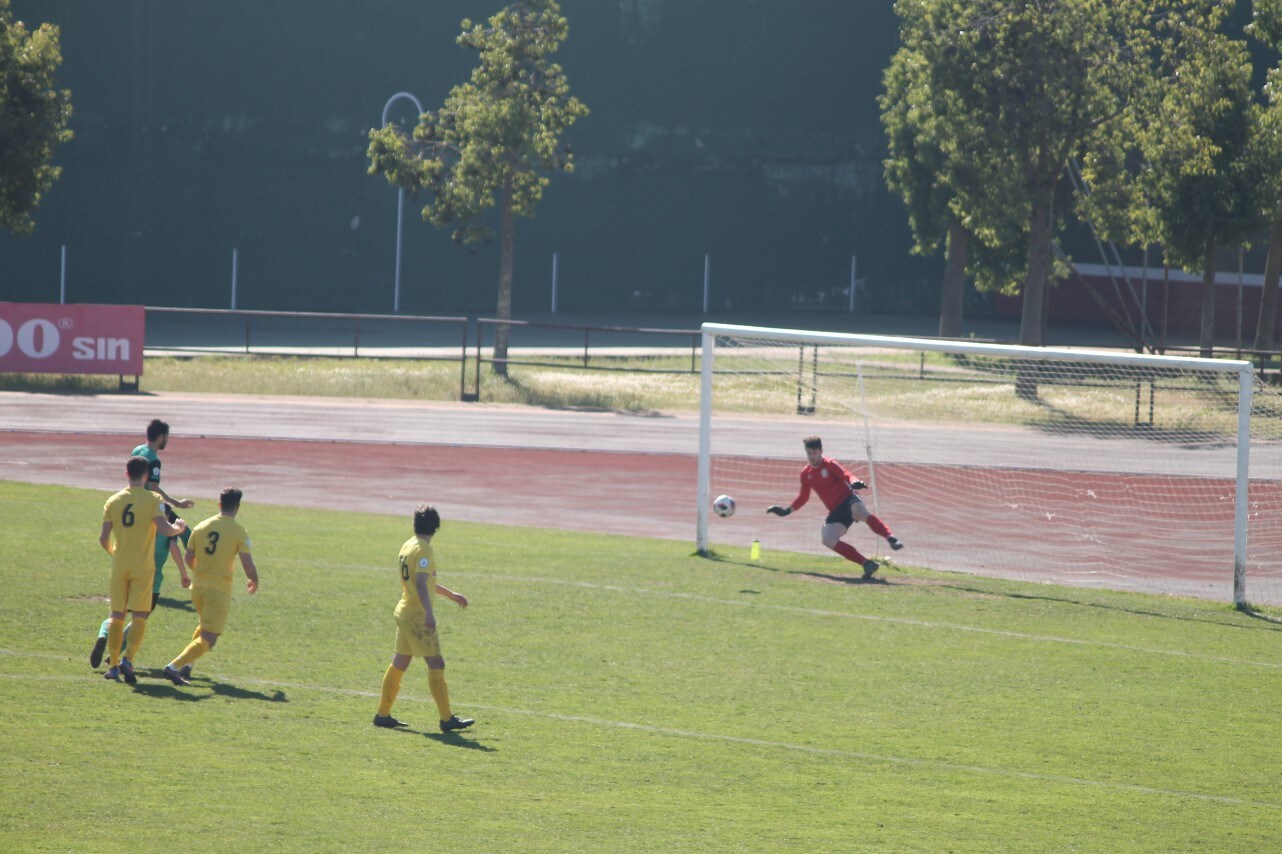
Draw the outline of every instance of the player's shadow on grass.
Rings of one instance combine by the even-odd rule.
[[[761,567],[774,572],[782,572],[803,578],[809,578],[833,583],[857,586],[874,585],[889,586],[893,583],[880,574],[869,577],[840,575],[809,571],[787,570],[779,570],[768,567]]]
[[[195,614],[195,610],[189,598],[183,599],[173,598],[162,596],[157,601],[157,608],[163,606],[169,609],[184,611]]]
[[[284,703],[289,702],[284,692],[278,688],[270,694],[239,687],[227,683],[211,682],[210,687],[214,695],[237,699],[260,700],[270,702]]]
[[[497,748],[481,744],[463,735],[456,733],[430,733],[423,733],[426,739],[448,746],[483,752],[497,752]]]
[[[199,693],[192,692],[190,688],[184,689],[166,682],[156,682],[149,681],[138,683],[132,686],[133,692],[155,698],[173,700],[184,702],[198,702],[208,699],[209,695],[203,692]]]
[[[164,679],[163,675],[159,670],[147,674],[149,681],[136,683],[133,687],[135,692],[159,698],[172,699],[187,702],[199,702],[217,696],[235,699],[256,700],[282,703],[289,702],[284,692],[279,689],[270,694],[248,689],[202,677],[196,677],[190,686],[176,686]]]
[[[809,578],[834,583],[855,586],[891,586],[895,584],[882,574],[887,567],[884,563],[876,575],[868,579],[860,575],[847,575],[826,573],[815,571],[781,569],[759,561],[740,560],[714,554],[704,556],[709,560],[719,563],[776,573],[786,574],[803,578]],[[748,590],[740,592],[757,593],[757,591]]]
[[[934,587],[953,590],[970,595],[979,595],[1018,600],[1043,601],[1169,620],[1207,624],[1247,630],[1282,631],[1282,617],[1261,611],[1249,606],[1239,609],[1241,613],[1255,621],[1251,625],[1229,622],[1230,617],[1198,616],[1173,614],[1156,609],[1110,603],[1085,601],[1069,594],[1029,593],[996,589],[972,582],[939,579],[930,582]],[[848,576],[810,571],[780,569],[761,562],[730,558],[712,553],[704,558],[722,564],[732,565],[855,586],[866,585],[903,586],[903,583],[894,581],[881,574],[888,568],[894,568],[893,564],[883,564],[877,575],[869,579],[858,576]],[[758,594],[753,590],[742,590],[741,593]]]
[[[393,730],[398,733],[425,737],[423,738],[448,746],[483,752],[497,752],[497,748],[479,743],[466,736],[456,732],[444,733],[422,731],[411,728]]]

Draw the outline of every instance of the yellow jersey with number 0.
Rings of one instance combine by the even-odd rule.
[[[399,615],[409,612],[425,613],[416,588],[416,577],[421,574],[426,576],[429,604],[435,605],[437,570],[431,546],[427,539],[415,536],[408,540],[400,549],[398,564],[402,587],[402,596],[394,612]]]

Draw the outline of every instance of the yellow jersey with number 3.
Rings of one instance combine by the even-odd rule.
[[[195,527],[188,542],[188,549],[195,553],[191,568],[192,589],[214,589],[230,594],[232,587],[233,563],[238,554],[251,554],[251,543],[247,530],[233,517],[220,514],[203,521]]]
[[[426,575],[429,604],[435,605],[435,591],[437,571],[429,539],[416,536],[408,540],[400,549],[398,565],[402,586],[402,596],[394,612],[397,616],[413,612],[423,614],[424,610],[416,588],[416,579],[419,574]]]
[[[159,496],[143,487],[129,487],[111,496],[104,506],[103,522],[112,522],[111,535],[115,542],[112,566],[132,571],[150,569],[154,572],[154,552],[156,533],[154,521],[155,517],[164,515]]]

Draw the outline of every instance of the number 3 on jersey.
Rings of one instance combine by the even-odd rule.
[[[219,532],[215,531],[208,531],[208,544],[203,551],[208,555],[212,555],[215,554],[216,549],[219,538]]]
[[[401,576],[404,581],[408,581],[410,577],[410,571],[408,566],[404,559],[401,559],[400,566]]]

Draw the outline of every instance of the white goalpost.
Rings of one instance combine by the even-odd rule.
[[[1257,380],[1251,362],[764,328],[704,323],[698,470],[697,547],[746,551],[753,539],[767,550],[815,553],[817,572],[856,576],[859,570],[821,545],[819,532],[826,512],[817,498],[785,520],[764,513],[768,504],[786,504],[798,494],[805,436],[820,435],[825,452],[867,483],[862,500],[907,546],[890,555],[884,541],[858,522],[845,538],[866,555],[932,569],[1039,582],[1195,596],[1246,605],[1282,605],[1282,394]],[[716,494],[732,495],[739,510],[727,519],[708,512]]]

